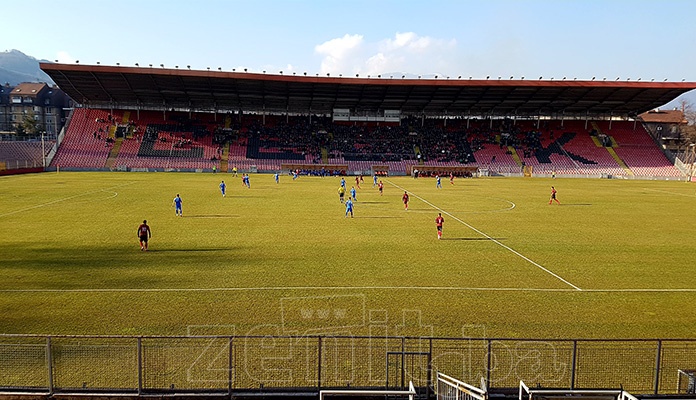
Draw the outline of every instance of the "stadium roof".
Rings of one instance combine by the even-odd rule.
[[[475,80],[455,78],[423,79],[404,79],[400,77],[343,77],[290,75],[160,68],[41,63],[41,68],[76,102],[94,107],[133,107],[162,109],[171,108],[197,110],[233,110],[308,113],[329,113],[334,109],[349,109],[355,113],[388,110],[400,110],[402,114],[523,116],[530,115],[633,116],[661,106],[682,94],[696,88],[696,82],[667,82],[560,80],[509,80],[497,79]]]

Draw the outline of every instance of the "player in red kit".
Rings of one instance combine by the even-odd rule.
[[[439,213],[435,220],[436,225],[437,229],[437,235],[438,239],[441,239],[442,237],[442,229],[444,221],[444,219],[441,214],[442,213]]]
[[[405,191],[402,197],[402,200],[404,204],[405,210],[408,211],[408,208],[409,196],[407,192],[408,191]]]
[[[450,180],[450,184],[453,185],[454,185],[454,175],[451,171],[449,175]]]
[[[150,228],[147,224],[147,220],[143,220],[143,223],[139,225],[137,232],[139,238],[141,249],[141,251],[148,251],[148,239],[151,238],[151,232]]]
[[[383,194],[383,184],[381,180],[380,180],[378,184],[378,187],[380,195],[381,197]]]
[[[552,187],[551,197],[549,201],[549,206],[554,201],[560,205],[560,202],[557,200],[556,195],[557,192],[555,188],[552,185],[551,189]]]

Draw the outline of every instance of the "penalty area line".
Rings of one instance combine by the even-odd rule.
[[[435,205],[418,195],[412,192],[408,192],[412,195],[431,207],[447,215],[482,236],[516,255],[531,264],[554,277],[578,291],[582,291],[582,289],[560,276],[515,250],[469,224],[450,213]],[[402,190],[407,191],[406,189],[386,179],[387,183]]]
[[[126,186],[130,185],[137,182],[131,182],[123,184],[114,186],[83,193],[55,200],[45,203],[43,203],[21,209],[2,214],[0,214],[0,217],[3,217],[16,214],[27,211],[47,206],[74,199],[80,197],[101,192],[105,192],[109,190]],[[117,196],[119,194],[116,192],[112,192],[116,194],[112,198]]]

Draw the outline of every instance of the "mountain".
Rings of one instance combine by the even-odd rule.
[[[14,49],[8,51],[0,52],[0,85],[7,83],[13,86],[23,82],[45,82],[50,84],[54,84],[50,77],[39,68],[39,62],[49,62],[46,60],[38,60],[19,51]]]

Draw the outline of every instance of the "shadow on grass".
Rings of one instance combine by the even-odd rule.
[[[387,204],[390,202],[384,201],[363,201],[357,202],[356,200],[356,203],[363,204]]]
[[[589,203],[562,203],[558,205],[561,206],[590,206],[593,204]]]
[[[211,252],[226,251],[233,250],[233,248],[207,248],[201,249],[191,248],[169,249],[149,248],[146,253],[151,253],[155,252],[159,253],[178,252],[186,252],[184,253],[193,252]]]
[[[357,216],[354,218],[367,219],[386,219],[403,218],[400,216],[391,216],[382,215],[378,216]]]
[[[233,215],[213,214],[208,215],[202,214],[200,215],[189,215],[182,217],[185,218],[238,218],[241,216],[239,215]]]
[[[462,237],[450,238],[444,237],[440,240],[461,241],[489,241],[493,240],[500,241],[506,240],[506,238],[484,238],[486,237],[474,238]]]

